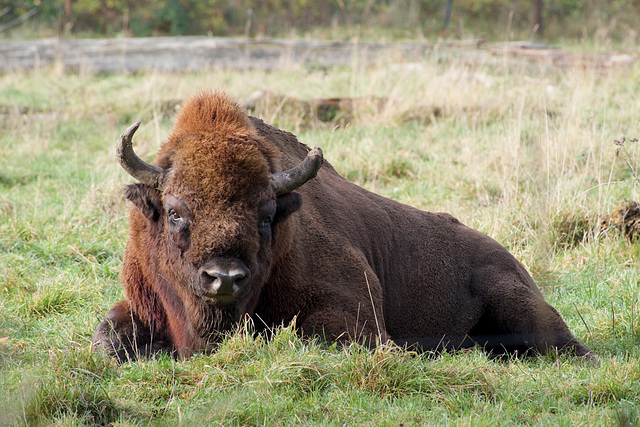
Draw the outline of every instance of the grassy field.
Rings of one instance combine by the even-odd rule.
[[[0,425],[170,424],[287,425],[640,425],[640,309],[639,246],[613,229],[604,232],[599,223],[618,203],[639,198],[640,145],[631,139],[640,136],[640,67],[606,70],[573,68],[553,69],[506,61],[471,65],[455,58],[434,57],[409,65],[354,66],[329,70],[293,69],[270,72],[211,71],[188,74],[91,75],[66,73],[57,67],[0,76]],[[118,277],[127,231],[127,206],[121,190],[131,179],[115,164],[114,147],[118,135],[134,120],[144,121],[136,137],[136,151],[150,160],[171,129],[175,102],[204,88],[220,88],[242,101],[258,88],[304,100],[338,96],[387,98],[384,108],[357,107],[352,120],[325,123],[306,118],[279,102],[259,106],[253,114],[297,134],[305,144],[323,147],[326,159],[345,177],[373,191],[423,209],[448,212],[501,242],[530,270],[546,297],[561,313],[577,337],[602,357],[597,367],[573,358],[543,357],[497,361],[477,349],[428,358],[388,346],[370,352],[358,346],[342,348],[297,338],[294,326],[284,325],[270,341],[252,334],[250,324],[228,337],[215,353],[177,362],[167,357],[120,365],[90,350],[90,336],[104,314],[123,294]],[[619,156],[615,142],[627,137]]]

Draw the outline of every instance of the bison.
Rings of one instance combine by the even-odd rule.
[[[458,349],[478,345],[493,353],[559,351],[588,357],[591,351],[575,339],[557,311],[547,303],[527,271],[507,250],[491,238],[468,227],[449,214],[422,211],[375,194],[345,180],[323,158],[321,149],[304,146],[295,136],[248,115],[223,93],[205,91],[187,100],[177,116],[175,126],[152,165],[140,159],[132,150],[132,137],[140,123],[133,124],[120,138],[116,153],[124,170],[139,182],[126,186],[125,197],[133,203],[121,276],[127,298],[112,307],[93,335],[94,347],[122,360],[166,352],[182,358],[214,348],[220,337],[248,316],[259,330],[295,321],[299,332],[306,336],[319,336],[330,341],[346,342],[356,340],[371,345],[390,341],[424,350]]]

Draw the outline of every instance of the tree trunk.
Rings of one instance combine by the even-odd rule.
[[[538,33],[541,37],[544,33],[543,10],[543,6],[544,0],[533,0],[533,26],[534,32]]]
[[[448,27],[450,20],[452,11],[453,1],[454,0],[447,0],[444,18],[443,21],[443,29]]]
[[[64,34],[69,34],[73,25],[72,18],[72,0],[64,0],[64,17],[63,30]]]

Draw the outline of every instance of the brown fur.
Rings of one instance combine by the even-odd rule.
[[[309,151],[294,136],[248,116],[223,95],[205,92],[187,101],[178,116],[174,130],[160,151],[155,164],[171,170],[169,182],[162,194],[141,184],[128,187],[127,196],[134,204],[122,273],[127,299],[114,307],[95,333],[94,343],[119,357],[173,350],[183,357],[210,348],[218,334],[228,331],[247,314],[259,325],[280,325],[296,318],[300,331],[306,334],[320,333],[330,340],[391,340],[425,349],[458,348],[481,344],[491,351],[535,349],[543,353],[554,347],[586,356],[590,352],[574,338],[557,312],[548,304],[522,265],[494,240],[461,224],[448,214],[423,212],[369,192],[343,179],[326,161],[316,178],[296,190],[304,200],[301,208],[297,193],[276,197],[269,184],[270,173],[298,165]],[[228,304],[203,297],[197,269],[214,259],[242,260],[251,272],[251,285],[246,295]],[[184,203],[183,216],[190,220],[188,231],[172,232],[166,210],[177,200]],[[271,199],[278,205],[273,225],[268,230],[258,227],[260,206]]]

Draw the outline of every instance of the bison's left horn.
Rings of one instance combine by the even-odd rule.
[[[322,150],[316,147],[309,152],[304,160],[298,165],[291,169],[284,171],[275,173],[271,175],[271,185],[277,196],[290,193],[311,179],[315,177],[322,164],[323,160]]]
[[[162,190],[166,184],[167,176],[167,171],[162,168],[145,162],[138,157],[135,153],[132,146],[132,137],[140,125],[140,122],[137,122],[132,125],[123,133],[118,142],[116,149],[116,155],[121,165],[127,173],[142,183],[157,189]]]

